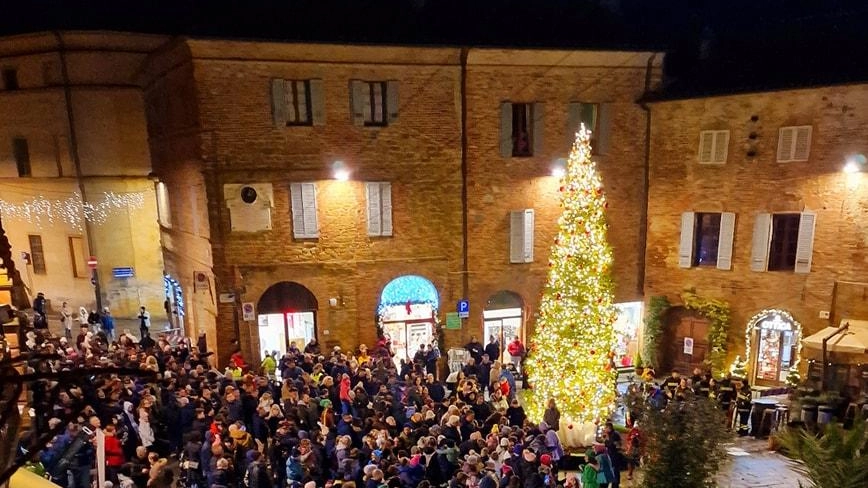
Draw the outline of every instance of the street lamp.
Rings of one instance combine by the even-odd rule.
[[[566,173],[566,160],[563,158],[558,158],[553,164],[551,170],[551,174],[553,177],[560,178],[564,177]]]
[[[866,157],[861,154],[857,154],[847,158],[845,164],[842,169],[843,173],[852,174],[857,173],[863,170],[865,166],[866,162]]]
[[[335,161],[332,166],[333,174],[334,179],[341,181],[348,181],[350,176],[350,171],[346,166],[343,161]]]

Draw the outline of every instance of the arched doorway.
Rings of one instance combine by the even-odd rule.
[[[706,355],[709,348],[709,320],[698,312],[689,310],[683,307],[674,307],[667,312],[664,321],[664,341],[665,347],[661,348],[661,356],[658,361],[663,369],[657,373],[666,374],[675,371],[689,376],[695,368],[703,368]]]
[[[800,357],[802,331],[801,324],[794,319],[788,312],[782,310],[766,309],[752,317],[748,322],[746,330],[746,352],[749,356],[751,383],[762,386],[779,386],[785,383],[787,374],[792,367],[797,365]]]
[[[300,350],[312,339],[316,337],[316,312],[318,308],[317,300],[311,291],[299,283],[293,282],[279,282],[268,288],[259,299],[257,306],[259,342],[259,347],[261,358],[267,353],[277,351],[281,356],[285,353],[289,344],[294,341]]]
[[[498,358],[490,358],[491,361],[500,360],[505,364],[512,361],[506,347],[516,336],[525,343],[524,334],[524,305],[521,296],[513,291],[501,290],[492,295],[487,299],[483,314],[483,334],[481,340],[486,346],[493,337],[498,341],[502,356]]]
[[[178,331],[185,335],[184,319],[186,312],[185,308],[183,290],[181,284],[169,274],[164,274],[164,285],[165,297],[164,306],[168,321],[170,321],[171,329]]]
[[[434,338],[434,329],[439,302],[439,294],[431,281],[419,275],[404,275],[389,282],[383,289],[378,310],[379,323],[383,333],[391,340],[395,363],[399,366],[402,359],[412,359],[422,344],[430,345]]]

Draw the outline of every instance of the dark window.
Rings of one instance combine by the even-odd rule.
[[[19,89],[18,77],[18,73],[16,69],[7,68],[2,70],[2,76],[4,88],[6,90],[15,90]]]
[[[512,103],[512,136],[513,144],[512,157],[527,157],[532,156],[532,143],[531,139],[532,123],[532,104]]]
[[[599,108],[599,104],[593,103],[581,103],[580,116],[580,120],[584,125],[586,129],[591,131],[591,137],[590,142],[592,150],[592,153],[597,154],[597,146],[598,136],[597,131]]]
[[[311,110],[310,85],[308,80],[291,80],[286,83],[287,117],[287,125],[311,125],[312,121]]]
[[[31,261],[33,268],[33,272],[36,274],[46,274],[46,268],[45,257],[42,244],[42,240],[40,235],[28,235],[29,241],[31,257]]]
[[[26,177],[31,176],[31,170],[28,140],[24,138],[13,138],[13,153],[17,168],[19,177]]]
[[[386,116],[387,112],[386,100],[387,82],[368,82],[368,91],[369,99],[365,108],[365,126],[383,126],[387,125],[387,120]]]
[[[793,271],[795,267],[798,236],[799,232],[800,214],[774,214],[772,224],[772,235],[769,254],[768,267],[768,271]]]
[[[716,266],[718,257],[721,217],[721,213],[697,213],[696,217],[694,241],[694,266]]]

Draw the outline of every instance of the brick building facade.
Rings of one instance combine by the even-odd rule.
[[[161,222],[167,271],[187,291],[188,315],[224,359],[240,336],[242,350],[252,358],[288,339],[308,339],[312,333],[323,343],[348,347],[375,342],[378,324],[412,350],[433,318],[442,322],[461,297],[470,299],[470,316],[459,329],[443,332],[447,348],[483,335],[483,309],[517,307],[524,337],[537,305],[558,215],[557,182],[550,174],[553,162],[568,155],[570,124],[600,122],[600,167],[607,185],[619,300],[640,300],[647,116],[634,101],[659,79],[661,57],[646,53],[617,53],[307,45],[186,39],[175,41],[152,54],[143,73],[154,167],[162,187]],[[520,128],[534,147],[511,153]],[[533,209],[533,221],[511,222],[511,211]],[[532,255],[514,257],[516,246],[530,247]],[[510,233],[530,229],[524,241]]]
[[[865,84],[652,102],[652,132],[645,296],[664,295],[677,306],[684,290],[693,289],[697,295],[726,302],[731,310],[727,366],[736,354],[748,359],[751,381],[772,386],[783,383],[787,370],[799,357],[799,340],[843,319],[861,319],[868,316],[865,249],[866,244],[864,174],[842,172],[847,160],[865,153],[864,141],[868,135],[868,117],[860,108],[868,95]],[[671,354],[667,365],[687,369],[701,359],[699,350],[707,347],[707,320],[677,311],[666,320],[674,335],[666,337],[664,355]],[[691,358],[682,354],[683,339],[694,335],[696,353]]]

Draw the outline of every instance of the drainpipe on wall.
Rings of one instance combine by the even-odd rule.
[[[647,233],[649,205],[650,177],[650,161],[652,116],[651,111],[644,99],[639,104],[642,109],[646,114],[644,166],[643,179],[643,207],[640,215],[639,238],[640,247],[637,283],[637,291],[643,298],[645,294],[645,275],[647,240]],[[645,82],[643,97],[648,95],[651,89],[652,73],[653,65],[658,53],[653,53],[648,59],[646,67]]]
[[[462,207],[462,298],[468,298],[469,290],[469,264],[468,249],[469,245],[468,224],[469,217],[468,212],[468,154],[467,115],[467,61],[469,50],[468,48],[461,48],[460,55],[461,72],[460,77],[461,132],[461,167],[462,189],[461,197]]]
[[[53,33],[57,41],[59,54],[62,80],[67,117],[69,136],[69,141],[79,192],[83,203],[88,201],[77,141],[77,135],[74,112],[72,104],[72,94],[65,51],[65,45],[60,31],[54,31]],[[91,278],[94,288],[96,307],[97,311],[102,312],[102,306],[101,289],[98,269],[94,268],[91,272]],[[88,250],[92,255],[96,255],[93,233],[93,226],[82,214],[87,238]]]

